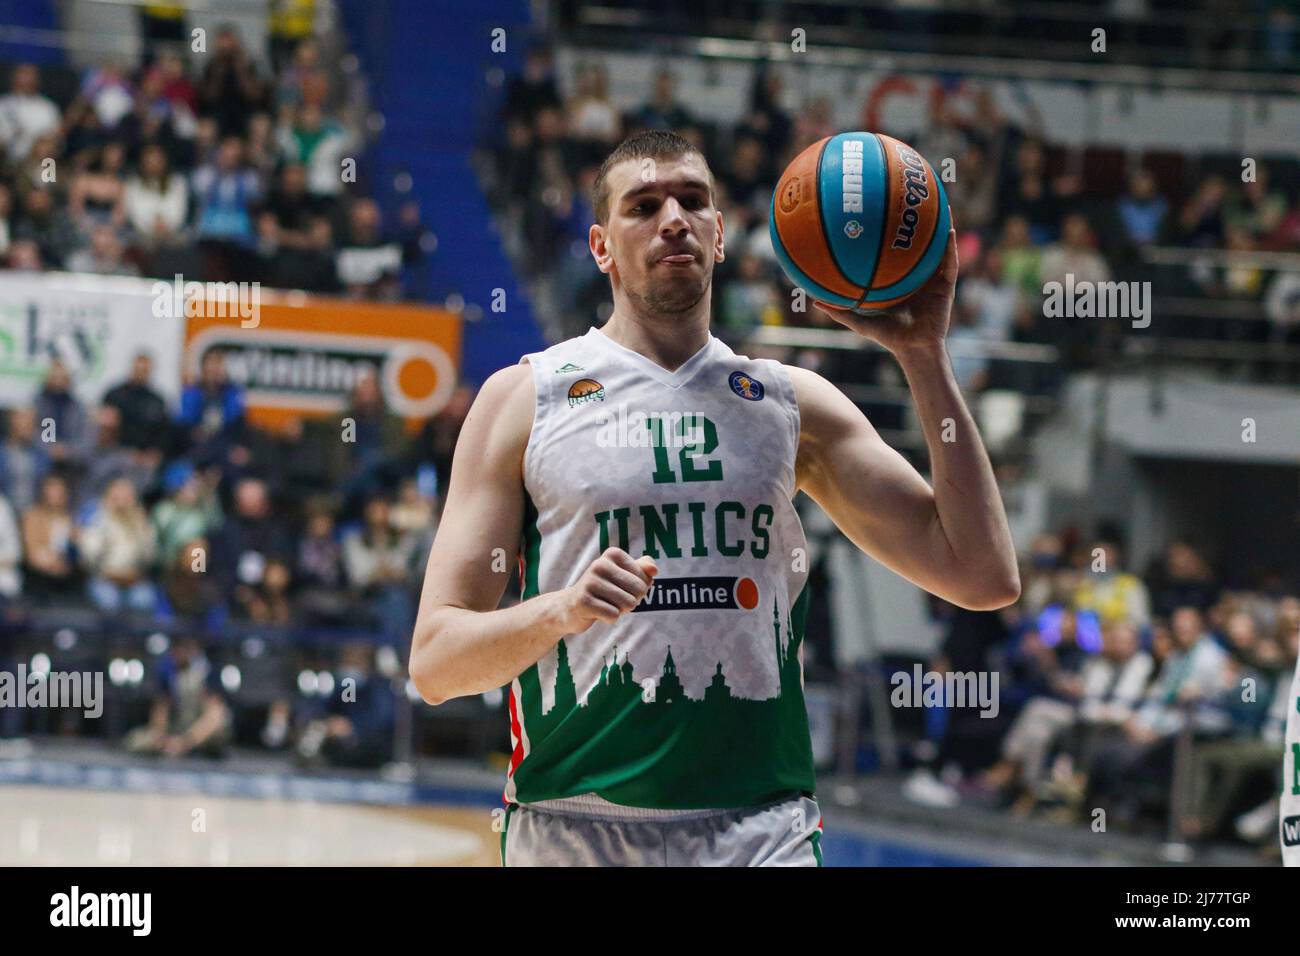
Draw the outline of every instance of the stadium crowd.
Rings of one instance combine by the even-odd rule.
[[[1175,539],[1141,575],[1126,568],[1117,532],[1088,543],[1074,532],[1041,534],[1022,561],[1022,599],[998,614],[945,610],[946,635],[933,669],[969,673],[997,671],[1002,681],[999,719],[983,720],[976,711],[950,706],[947,722],[932,735],[933,756],[904,785],[907,797],[940,808],[965,801],[1092,823],[1096,807],[1107,809],[1107,825],[1134,828],[1164,820],[1172,802],[1175,750],[1182,734],[1191,743],[1179,798],[1178,832],[1190,839],[1232,835],[1262,843],[1274,837],[1283,742],[1300,637],[1300,586],[1271,571],[1255,575],[1251,587],[1227,580],[1192,542]]]
[[[43,72],[31,63],[10,64],[0,114],[0,268],[23,271],[61,270],[108,275],[183,276],[202,281],[258,281],[277,287],[386,300],[402,298],[402,268],[420,260],[423,230],[416,205],[403,204],[395,222],[385,222],[376,201],[366,194],[357,161],[365,146],[355,74],[326,61],[321,41],[309,34],[275,57],[274,69],[246,48],[235,25],[214,29],[211,54],[199,60],[188,43],[152,44],[145,62],[132,69],[117,63],[87,68],[77,78],[54,66],[46,71],[67,94],[58,102],[42,90]]]
[[[917,117],[913,128],[887,131],[917,147],[938,170],[951,158],[954,178],[946,182],[958,230],[962,267],[954,335],[997,341],[1063,344],[1070,364],[1086,361],[1093,335],[1078,323],[1043,315],[1044,285],[1072,273],[1077,280],[1107,281],[1161,273],[1140,261],[1142,249],[1159,244],[1195,249],[1282,251],[1300,248],[1300,209],[1292,176],[1273,177],[1268,163],[1256,163],[1251,182],[1243,181],[1240,157],[1158,156],[1133,166],[1122,156],[1083,156],[1045,142],[1041,123],[1031,104],[1020,121],[1003,112],[991,88],[964,80],[935,86],[928,112]],[[760,64],[755,70],[742,115],[721,126],[694,115],[680,97],[672,71],[660,70],[640,107],[624,111],[610,97],[608,67],[597,58],[584,59],[572,77],[557,76],[554,53],[543,45],[530,52],[524,71],[506,90],[497,139],[487,143],[498,210],[518,225],[523,271],[555,294],[554,311],[572,318],[576,332],[608,315],[608,283],[588,266],[587,228],[593,218],[588,194],[602,158],[625,136],[649,127],[673,129],[699,147],[709,159],[716,179],[716,200],[726,222],[729,256],[715,269],[715,330],[740,341],[762,324],[833,326],[833,320],[813,308],[798,314],[770,243],[767,220],[770,197],[782,170],[804,147],[838,132],[828,98],[816,97],[791,110],[780,69]],[[1159,335],[1300,343],[1300,272],[1272,271],[1247,262],[1225,267],[1213,258],[1191,258],[1163,275],[1179,293],[1256,303],[1259,309],[1239,318],[1172,317],[1160,323]],[[962,362],[962,384],[972,390],[999,383],[988,361]]]

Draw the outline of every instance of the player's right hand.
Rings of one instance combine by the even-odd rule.
[[[654,560],[647,555],[635,559],[622,549],[610,547],[589,566],[576,583],[563,591],[567,633],[580,633],[597,621],[612,623],[624,614],[632,611],[646,595],[658,570]]]

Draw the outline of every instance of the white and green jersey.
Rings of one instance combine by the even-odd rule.
[[[581,797],[628,807],[673,810],[754,806],[815,788],[800,657],[806,576],[806,542],[793,503],[800,416],[791,383],[779,363],[739,356],[716,337],[672,373],[594,330],[527,357],[536,387],[535,417],[524,458],[525,528],[521,564],[525,597],[569,587],[607,547],[653,557],[659,572],[641,605],[612,624],[597,622],[581,634],[569,636],[512,682],[509,699],[513,751],[505,794],[506,802],[531,803]]]
[[[1297,662],[1297,669],[1290,688],[1287,710],[1288,715],[1286,724],[1283,786],[1280,803],[1280,837],[1282,845],[1283,861],[1285,866],[1300,866],[1300,662]]]

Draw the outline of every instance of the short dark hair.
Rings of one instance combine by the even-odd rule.
[[[690,154],[699,155],[709,173],[710,197],[714,196],[713,175],[703,154],[689,141],[677,133],[667,130],[645,130],[625,139],[605,158],[598,171],[592,190],[592,205],[597,221],[603,225],[608,221],[610,197],[606,180],[610,169],[626,160],[653,159],[673,159]]]

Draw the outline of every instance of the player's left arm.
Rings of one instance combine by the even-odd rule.
[[[933,488],[900,454],[885,443],[861,411],[839,389],[813,371],[788,367],[800,411],[801,431],[797,463],[798,486],[818,502],[844,534],[867,553],[917,585],[961,607],[988,611],[1009,605],[1019,597],[1019,575],[1011,536],[989,458],[956,382],[944,344],[957,272],[955,237],[951,235],[942,267],[924,288],[902,306],[881,317],[832,312],[837,321],[881,344],[895,356],[906,375],[931,458]]]

